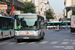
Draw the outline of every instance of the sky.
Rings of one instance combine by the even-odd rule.
[[[53,9],[55,13],[63,13],[64,7],[64,0],[47,0],[49,1],[51,6]]]

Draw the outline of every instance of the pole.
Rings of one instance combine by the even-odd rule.
[[[14,4],[14,0],[13,1],[13,6]]]

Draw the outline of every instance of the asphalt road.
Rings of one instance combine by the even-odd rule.
[[[58,31],[52,30],[46,30],[45,33],[45,38],[44,39],[39,41],[37,40],[25,40],[19,43],[16,43],[18,42],[14,39],[10,39],[4,40],[0,42],[0,50],[75,50],[75,34],[71,34],[70,31],[71,30],[62,30]]]

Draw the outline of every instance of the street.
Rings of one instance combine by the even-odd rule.
[[[0,50],[75,50],[75,32],[74,34],[75,30],[75,0],[56,0],[58,1],[52,0],[0,0]],[[25,39],[23,40],[20,39]]]
[[[14,39],[10,39],[6,40],[0,42],[0,50],[75,50],[75,35],[70,33],[70,30],[68,29],[66,30],[62,30],[58,31],[52,30],[46,30],[45,33],[45,38],[44,39],[39,41],[37,40],[25,40],[21,42],[17,43],[18,42]]]

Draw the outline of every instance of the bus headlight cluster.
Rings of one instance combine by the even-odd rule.
[[[38,31],[34,31],[34,36],[38,36],[39,34],[39,32]]]
[[[19,36],[19,32],[17,31],[15,31],[15,35],[18,36]]]

